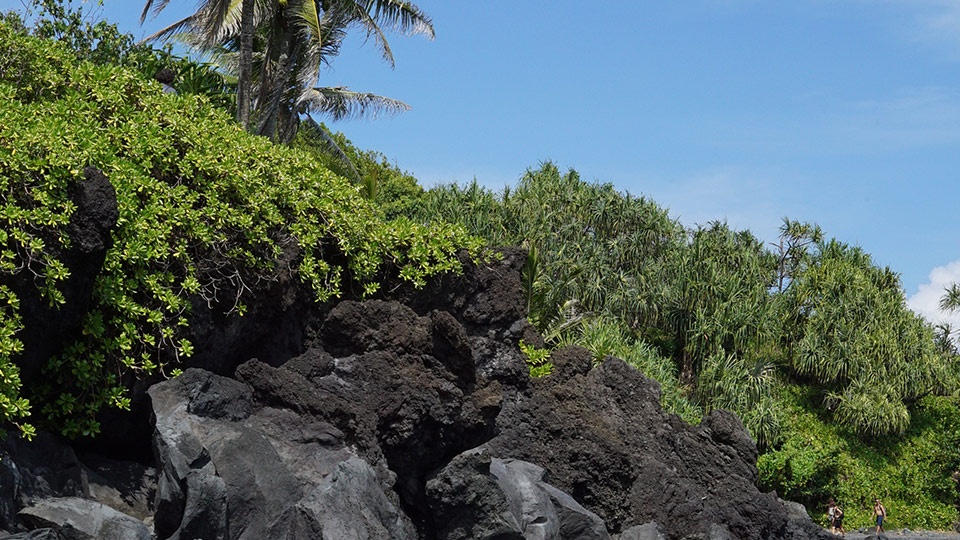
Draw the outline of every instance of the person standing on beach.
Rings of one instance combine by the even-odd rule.
[[[880,499],[876,499],[875,502],[874,510],[873,510],[876,521],[876,534],[883,532],[885,532],[883,526],[883,522],[886,516],[886,510],[882,503],[881,503]]]
[[[834,509],[833,530],[834,534],[840,533],[841,538],[845,538],[845,530],[843,526],[843,510],[838,504]]]
[[[828,500],[827,507],[827,515],[831,533],[836,533],[835,524],[835,517],[836,503],[832,497]]]

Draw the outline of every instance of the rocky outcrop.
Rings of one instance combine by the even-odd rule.
[[[70,185],[70,200],[75,206],[67,231],[70,241],[68,246],[53,238],[44,238],[49,254],[64,263],[70,275],[59,288],[65,294],[62,306],[52,307],[49,301],[41,296],[32,271],[26,270],[9,277],[7,284],[20,300],[20,312],[24,329],[16,335],[23,343],[23,354],[17,357],[25,387],[36,383],[47,358],[59,353],[66,342],[78,332],[82,318],[90,306],[94,283],[104,261],[107,250],[112,242],[110,232],[119,218],[118,204],[113,186],[101,171],[93,167],[85,167],[83,181]]]
[[[524,253],[508,249],[500,260],[486,265],[468,265],[464,275],[440,278],[422,291],[400,288],[393,296],[361,302],[345,301],[296,323],[300,338],[288,360],[249,358],[228,374],[223,359],[195,360],[197,367],[147,390],[152,418],[153,461],[136,472],[116,476],[117,489],[91,488],[93,459],[102,473],[108,458],[76,453],[63,443],[46,437],[50,458],[33,457],[31,446],[9,441],[0,472],[0,496],[0,528],[20,534],[63,535],[71,511],[46,502],[52,498],[69,496],[106,503],[149,527],[157,538],[502,539],[804,539],[830,536],[776,497],[756,490],[756,447],[736,416],[718,410],[694,427],[661,410],[659,385],[613,357],[595,367],[585,349],[569,348],[553,353],[554,375],[531,381],[518,342],[538,343],[539,338],[523,317],[520,274]],[[45,505],[43,522],[36,517],[38,505]],[[144,511],[143,493],[154,493]]]
[[[106,540],[151,540],[151,532],[145,523],[98,502],[87,498],[47,498],[32,506],[22,509],[19,514],[23,520],[37,528],[56,531],[60,535],[68,538]]]
[[[658,522],[672,539],[704,532],[709,524],[725,524],[736,538],[791,537],[786,509],[774,495],[757,493],[756,447],[737,418],[728,412],[714,411],[695,428],[661,411],[659,385],[619,360],[611,358],[591,370],[589,352],[572,348],[556,356],[565,377],[552,377],[536,380],[528,399],[509,402],[497,419],[500,434],[486,445],[492,454],[534,462],[548,470],[553,483],[599,514],[614,531],[649,522]]]

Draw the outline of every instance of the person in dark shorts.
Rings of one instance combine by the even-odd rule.
[[[845,531],[843,527],[843,517],[844,513],[838,504],[834,509],[834,519],[832,525],[833,530],[834,534],[839,533],[841,537],[845,537]]]
[[[886,510],[882,503],[881,503],[880,499],[875,499],[874,514],[876,522],[876,534],[883,532],[885,532],[883,526],[883,522],[886,516]]]

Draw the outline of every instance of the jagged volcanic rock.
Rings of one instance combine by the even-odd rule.
[[[525,254],[509,249],[499,261],[485,265],[468,264],[464,275],[440,278],[422,291],[401,288],[391,297],[365,301],[343,301],[326,312],[304,315],[308,320],[292,322],[300,343],[281,347],[294,357],[284,362],[280,351],[263,361],[251,357],[229,374],[214,345],[201,343],[195,369],[149,388],[156,470],[153,528],[158,538],[325,538],[456,539],[460,538],[737,539],[795,540],[830,536],[804,516],[798,516],[774,495],[756,490],[756,447],[735,415],[716,410],[694,428],[661,411],[659,385],[615,358],[594,367],[585,349],[569,348],[554,352],[555,374],[531,381],[518,342],[543,343],[523,317],[520,272]],[[244,343],[268,343],[266,319],[245,325]],[[0,470],[0,481],[20,487],[24,475],[17,466]],[[1,499],[0,507],[8,517],[18,506],[16,499]],[[28,525],[9,518],[0,528],[20,531]],[[233,358],[243,348],[231,347],[226,353]],[[217,344],[227,334],[215,331]]]

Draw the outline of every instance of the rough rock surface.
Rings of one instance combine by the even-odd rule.
[[[41,297],[34,283],[34,275],[28,271],[23,271],[11,277],[8,284],[20,300],[24,329],[16,336],[24,343],[24,352],[18,359],[24,384],[28,385],[36,381],[47,358],[59,352],[66,341],[78,331],[84,314],[89,307],[95,279],[101,268],[111,241],[110,232],[119,218],[119,209],[114,188],[101,171],[93,167],[86,167],[84,171],[84,181],[71,186],[69,195],[76,208],[68,225],[69,247],[59,249],[59,242],[48,238],[46,244],[54,256],[63,262],[71,274],[61,288],[66,302],[60,308],[52,308],[47,300]]]
[[[20,511],[21,518],[39,528],[48,528],[60,532],[61,536],[65,536],[80,539],[86,538],[98,540],[151,540],[151,532],[145,523],[98,502],[82,498],[48,498]]]
[[[524,252],[508,249],[501,260],[488,265],[469,265],[463,276],[441,278],[421,292],[401,287],[393,296],[363,302],[344,301],[323,312],[302,312],[297,291],[288,291],[270,316],[245,325],[242,345],[231,345],[218,357],[216,345],[229,338],[228,324],[211,323],[212,342],[199,345],[195,368],[147,390],[152,418],[153,458],[140,469],[112,475],[117,486],[104,486],[107,459],[74,452],[59,440],[50,442],[47,457],[32,453],[34,446],[3,445],[11,462],[0,461],[0,498],[0,529],[41,538],[62,532],[15,513],[50,497],[76,496],[104,502],[152,527],[157,538],[513,539],[802,539],[831,537],[774,495],[757,492],[756,447],[736,416],[716,411],[695,428],[660,410],[658,385],[615,358],[594,368],[585,350],[571,347],[554,353],[555,375],[531,381],[517,342],[543,343],[524,318],[520,274]],[[270,340],[282,344],[263,360],[255,357]],[[231,371],[243,349],[249,357]],[[292,336],[270,337],[266,333],[289,331]]]
[[[712,524],[725,524],[736,538],[793,537],[795,523],[788,519],[787,508],[772,494],[760,494],[755,487],[757,449],[738,419],[730,413],[715,410],[697,427],[686,426],[677,417],[663,413],[659,404],[659,385],[617,359],[609,359],[600,366],[589,370],[590,356],[584,349],[569,349],[557,358],[566,377],[552,377],[536,380],[528,399],[509,402],[497,420],[500,434],[486,445],[493,455],[516,458],[536,463],[548,470],[551,482],[603,517],[609,527],[616,531],[649,522],[659,523],[669,538],[706,533]]]

